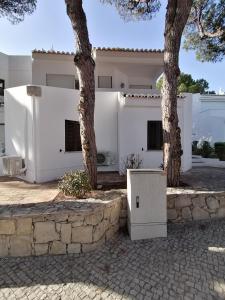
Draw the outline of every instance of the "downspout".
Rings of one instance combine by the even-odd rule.
[[[32,130],[32,134],[33,150],[34,168],[34,183],[38,182],[37,181],[37,151],[36,147],[37,143],[36,138],[36,127],[37,129],[36,122],[36,97],[34,96],[31,97],[32,101],[32,124],[33,122]]]
[[[37,97],[41,97],[42,93],[42,91],[41,87],[37,86],[33,86],[29,85],[31,86],[27,86],[27,95],[31,97],[32,103],[32,139],[33,153],[34,171],[34,183],[38,182],[37,181],[37,116],[36,105]]]

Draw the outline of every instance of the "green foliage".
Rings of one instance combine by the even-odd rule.
[[[209,158],[213,152],[213,149],[208,141],[204,141],[202,144],[201,149],[201,153],[202,157],[207,158]]]
[[[223,142],[218,142],[214,144],[215,150],[215,152],[217,156],[220,160],[225,161],[225,143]]]
[[[72,171],[70,172],[65,174],[61,179],[58,185],[59,190],[63,192],[66,196],[74,196],[78,198],[83,198],[87,194],[86,193],[91,191],[91,188],[88,176],[86,172],[82,171]]]
[[[23,21],[26,14],[32,14],[33,12],[36,8],[37,0],[1,0],[0,3],[0,17],[7,17],[12,24],[17,23]]]
[[[204,79],[200,79],[194,80],[190,74],[181,73],[179,77],[178,78],[178,93],[182,93],[186,92],[191,93],[201,93],[201,94],[205,93],[209,86],[208,82]],[[162,89],[163,81],[163,77],[161,76],[157,82],[156,85],[157,89],[160,90]]]
[[[146,0],[148,1],[138,0],[99,0],[103,3],[106,3],[112,5],[114,5],[118,11],[121,17],[127,21],[136,20],[147,20],[152,19],[159,10],[161,6],[161,2],[158,0]]]
[[[185,36],[184,48],[188,50],[195,50],[197,59],[201,61],[210,61],[214,62],[222,60],[225,54],[225,0],[194,0],[194,2],[188,22],[186,26],[185,32],[184,36]]]

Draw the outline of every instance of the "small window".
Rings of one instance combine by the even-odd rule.
[[[0,80],[0,96],[4,96],[5,82],[5,80],[1,79]]]
[[[112,76],[98,76],[98,88],[112,88]]]
[[[65,120],[65,150],[66,152],[77,151],[81,151],[82,149],[81,145],[80,130],[80,125],[78,121]]]
[[[147,126],[147,150],[162,150],[163,146],[163,136],[162,125],[162,121],[148,121]]]

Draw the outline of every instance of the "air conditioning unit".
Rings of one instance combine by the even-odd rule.
[[[113,164],[113,157],[111,152],[98,152],[97,155],[97,165],[100,166],[108,166]]]
[[[12,176],[21,175],[24,171],[25,169],[22,168],[23,163],[23,159],[21,157],[17,156],[4,156],[2,157],[3,167],[3,174],[5,175]]]

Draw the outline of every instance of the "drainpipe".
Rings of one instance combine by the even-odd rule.
[[[37,97],[41,97],[42,92],[41,87],[35,86],[27,86],[27,95],[31,97],[32,101],[32,140],[33,152],[34,170],[34,183],[38,182],[37,181],[37,124],[36,105]]]

